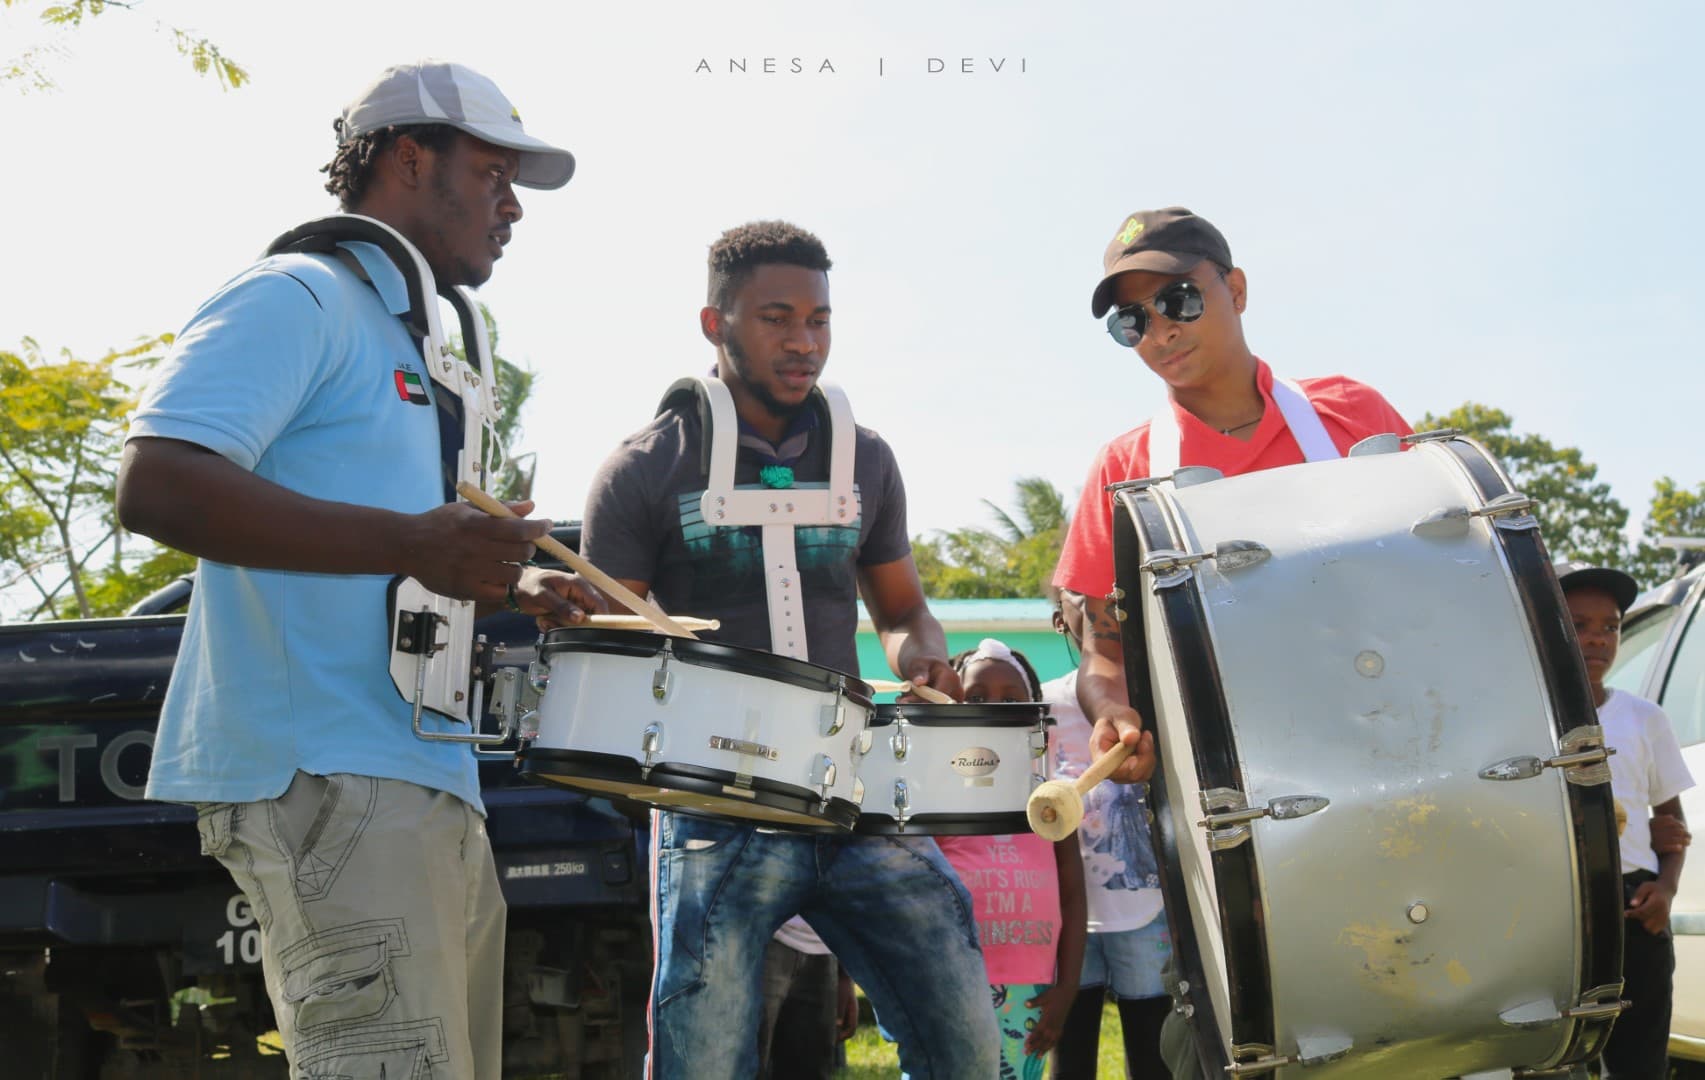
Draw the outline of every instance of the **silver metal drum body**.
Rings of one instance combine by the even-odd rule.
[[[1499,1067],[1553,1065],[1583,1043],[1582,1023],[1563,1014],[1592,995],[1614,999],[1616,988],[1584,987],[1583,861],[1614,859],[1613,841],[1583,853],[1577,841],[1570,783],[1605,781],[1583,765],[1569,782],[1560,768],[1510,782],[1481,778],[1482,768],[1526,754],[1549,759],[1581,716],[1557,717],[1552,686],[1498,532],[1532,527],[1523,513],[1473,517],[1486,503],[1460,462],[1463,451],[1428,442],[1406,453],[1379,453],[1180,486],[1169,482],[1123,496],[1129,510],[1144,501],[1149,524],[1140,583],[1121,573],[1125,610],[1141,604],[1161,756],[1168,872],[1190,903],[1169,917],[1190,920],[1207,986],[1187,988],[1187,1009],[1211,1008],[1228,1072],[1286,1077],[1443,1077]],[[1216,674],[1235,755],[1228,782],[1204,783],[1198,773],[1213,726],[1192,723],[1189,684],[1211,686]],[[1172,591],[1192,590],[1201,627],[1182,626]],[[1186,656],[1179,640],[1203,631],[1209,656]],[[1164,548],[1218,557],[1169,562]]]
[[[672,809],[801,829],[848,829],[856,819],[863,790],[856,776],[856,755],[871,714],[870,688],[859,679],[791,658],[700,640],[670,638],[643,632],[564,629],[548,633],[540,651],[549,678],[538,704],[537,734],[522,754],[523,772],[542,781]]]
[[[1018,703],[974,704],[901,704],[877,705],[869,732],[868,749],[857,768],[866,793],[856,832],[877,834],[998,835],[1027,830],[1026,805],[1033,788],[1047,779],[1047,728],[1052,722],[1047,705]]]

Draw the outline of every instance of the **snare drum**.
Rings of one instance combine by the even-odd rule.
[[[1477,443],[1445,433],[1402,440],[1388,435],[1360,444],[1348,458],[1225,478],[1204,468],[1116,487],[1115,559],[1133,706],[1156,723],[1155,837],[1186,1012],[1208,1072],[1302,1078],[1454,1076],[1508,1067],[1525,1076],[1596,1055],[1619,1008],[1622,914],[1611,795],[1594,705],[1531,506]]]
[[[845,830],[857,819],[862,791],[856,778],[854,755],[871,713],[870,687],[857,678],[794,659],[724,644],[634,631],[564,628],[548,632],[539,649],[547,682],[538,703],[538,733],[521,753],[521,771],[535,780],[675,810],[747,820],[789,829]]]
[[[863,834],[1000,835],[1028,830],[1025,806],[1032,788],[1047,779],[1047,726],[1052,723],[1046,705],[1025,703],[971,704],[895,704],[877,706],[868,735],[868,750],[857,768],[867,797],[854,829]]]

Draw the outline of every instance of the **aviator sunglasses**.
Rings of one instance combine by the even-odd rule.
[[[1199,287],[1192,281],[1182,280],[1168,285],[1157,292],[1148,302],[1157,314],[1173,322],[1186,323],[1198,320],[1204,312],[1204,297]],[[1119,346],[1135,348],[1147,330],[1149,317],[1142,302],[1115,308],[1105,319],[1109,334]]]

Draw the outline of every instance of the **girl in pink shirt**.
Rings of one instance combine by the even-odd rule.
[[[1075,835],[1055,844],[1027,833],[995,836],[938,836],[940,849],[960,875],[971,896],[1001,1034],[1001,1079],[1041,1080],[1046,1056],[1058,1041],[1075,997],[1083,960],[1087,921],[1082,864]],[[1040,701],[1040,682],[1027,659],[998,640],[985,638],[976,649],[956,655],[952,661],[962,680],[966,704]]]

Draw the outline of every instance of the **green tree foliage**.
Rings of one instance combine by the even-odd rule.
[[[87,362],[65,351],[51,357],[27,337],[18,351],[0,351],[0,568],[0,585],[28,585],[40,600],[33,616],[55,610],[84,617],[121,612],[125,604],[105,579],[124,570],[123,532],[117,524],[113,506],[118,462],[126,419],[134,404],[134,395],[117,373],[121,364],[145,362],[172,339],[164,334]],[[91,572],[90,562],[111,541],[111,555],[104,574]]]
[[[186,59],[197,74],[214,76],[223,89],[237,89],[251,80],[248,71],[227,56],[208,38],[190,30],[155,22],[154,31],[169,38],[178,54]],[[141,7],[141,0],[67,0],[44,5],[39,13],[40,22],[66,34],[113,9],[135,11]],[[18,82],[26,91],[51,89],[55,86],[46,66],[49,56],[65,51],[62,43],[56,41],[27,49],[21,54],[0,61],[0,82]],[[0,0],[0,6],[11,8],[32,7],[36,0]]]
[[[1623,531],[1628,521],[1628,510],[1612,496],[1608,485],[1597,480],[1597,466],[1584,460],[1580,450],[1572,447],[1558,447],[1539,435],[1513,433],[1511,416],[1501,410],[1470,401],[1443,416],[1426,415],[1415,427],[1421,431],[1453,427],[1481,443],[1502,463],[1517,488],[1537,501],[1542,536],[1553,558],[1576,558],[1604,565],[1623,567],[1628,557]]]
[[[1645,586],[1650,587],[1668,578],[1676,564],[1676,552],[1658,546],[1654,541],[1664,537],[1677,537],[1705,539],[1705,482],[1690,491],[1666,476],[1655,482],[1652,500],[1642,528],[1644,538],[1634,553],[1631,564],[1625,568]]]
[[[973,527],[939,531],[932,537],[919,536],[913,539],[913,554],[926,595],[937,598],[1015,598],[1044,596],[1070,518],[1062,493],[1042,477],[1024,477],[1015,484],[1016,506],[1012,513],[984,499],[997,522],[997,529]]]

